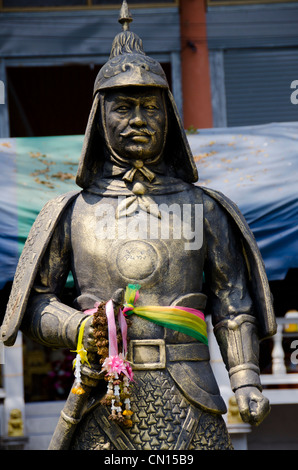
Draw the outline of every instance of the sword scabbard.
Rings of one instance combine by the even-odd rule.
[[[79,395],[70,392],[63,409],[60,414],[58,422],[50,443],[48,450],[65,450],[69,449],[72,438],[77,426],[80,422],[84,413],[91,391],[98,383],[102,376],[96,368],[91,368],[84,365],[81,372],[82,380],[82,388],[84,389],[84,393]]]

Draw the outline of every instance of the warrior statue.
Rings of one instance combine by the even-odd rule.
[[[81,190],[68,193],[46,204],[32,228],[19,261],[1,333],[4,344],[13,345],[19,329],[39,343],[54,348],[68,348],[77,352],[75,368],[75,383],[63,410],[50,445],[50,449],[119,449],[128,450],[231,449],[232,445],[223,418],[226,408],[210,366],[205,314],[211,314],[215,333],[243,421],[258,425],[269,412],[269,402],[262,394],[258,361],[259,341],[275,333],[275,320],[264,266],[255,240],[238,208],[220,192],[193,184],[198,180],[197,169],[172,95],[161,65],[144,53],[141,39],[129,29],[132,18],[124,0],[119,19],[123,30],[114,39],[110,59],[100,70],[95,82],[93,103],[88,122],[76,181]],[[61,292],[71,271],[77,296],[70,307],[61,301]]]

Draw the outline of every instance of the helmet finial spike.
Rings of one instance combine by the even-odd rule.
[[[129,25],[133,20],[133,19],[130,12],[128,7],[127,0],[123,0],[122,5],[120,10],[119,19],[119,23],[122,24],[123,31],[125,31],[129,30]]]

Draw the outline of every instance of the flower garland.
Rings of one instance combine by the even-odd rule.
[[[95,308],[83,312],[93,316],[94,337],[95,337],[99,362],[102,366],[101,372],[105,374],[105,380],[108,382],[106,395],[101,401],[102,404],[111,406],[111,414],[108,419],[117,421],[127,427],[132,427],[131,415],[133,414],[130,403],[130,382],[133,381],[133,374],[131,366],[126,358],[127,354],[127,321],[120,307],[117,318],[118,327],[119,333],[117,329],[116,319],[112,300],[106,302],[96,303]],[[89,316],[80,325],[76,353],[76,358],[74,362],[75,374],[75,382],[71,392],[80,395],[85,392],[81,382],[81,368],[82,364],[86,363],[90,366],[86,351],[83,345],[83,336],[86,322],[89,318]],[[118,354],[118,347],[122,342],[122,352]],[[124,403],[124,411],[122,409]]]
[[[111,405],[111,414],[108,418],[129,427],[132,427],[132,420],[130,419],[132,414],[130,400],[130,382],[133,381],[133,374],[131,366],[126,358],[127,354],[127,325],[126,320],[121,309],[119,309],[118,318],[118,322],[121,331],[122,345],[122,352],[118,353],[117,331],[113,303],[110,299],[106,306],[106,315],[108,323],[109,349],[109,354],[102,364],[102,372],[106,372],[106,378],[108,382],[107,389],[107,393],[100,403],[107,405]],[[123,402],[126,407],[122,410]]]

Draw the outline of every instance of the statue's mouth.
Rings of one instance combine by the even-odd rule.
[[[148,137],[146,138],[153,136],[156,132],[157,131],[152,131],[148,129],[142,129],[142,130],[135,131],[137,130],[132,130],[125,132],[124,132],[119,135],[124,138],[129,138]]]
[[[131,139],[135,142],[140,143],[148,143],[150,140],[150,136],[149,136],[145,134],[136,134],[132,136],[131,135]]]

